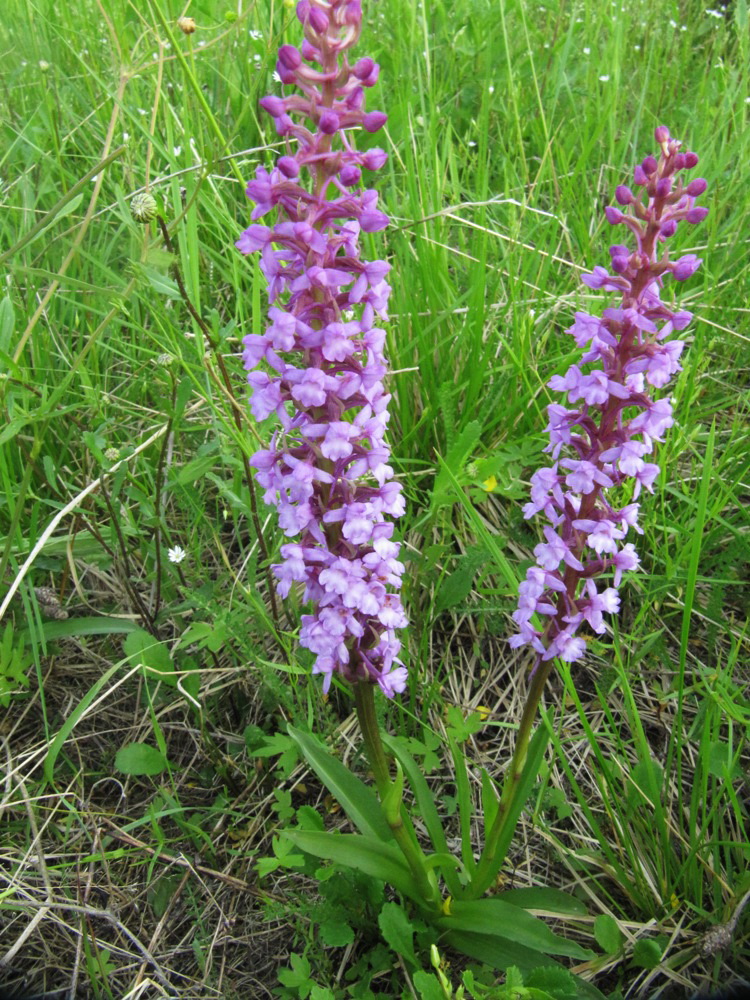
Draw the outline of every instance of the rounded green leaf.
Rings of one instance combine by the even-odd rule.
[[[167,760],[159,750],[147,744],[141,743],[131,743],[121,748],[118,752],[115,759],[115,765],[118,770],[128,775],[137,776],[154,776],[162,773],[168,768]]]

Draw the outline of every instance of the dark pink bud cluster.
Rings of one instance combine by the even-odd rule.
[[[690,152],[683,153],[665,125],[655,129],[661,157],[648,156],[634,169],[635,193],[625,185],[618,186],[614,196],[623,210],[610,205],[605,212],[609,223],[627,227],[636,246],[610,246],[612,273],[599,265],[581,279],[591,288],[620,293],[621,301],[598,316],[579,312],[568,332],[584,352],[580,362],[549,381],[549,387],[564,393],[574,409],[558,404],[549,405],[548,446],[555,463],[532,475],[531,502],[523,509],[526,518],[542,512],[549,523],[544,529],[545,541],[534,549],[537,561],[520,587],[520,601],[513,617],[520,631],[509,640],[514,647],[530,644],[543,661],[556,656],[570,663],[583,657],[587,644],[576,632],[584,624],[599,634],[605,631],[603,613],[617,613],[621,601],[617,592],[623,572],[637,568],[639,559],[632,543],[624,541],[630,530],[638,531],[639,494],[645,489],[651,493],[660,467],[645,460],[674,420],[669,399],[653,400],[649,387],[663,388],[680,368],[679,359],[685,343],[666,338],[689,325],[691,313],[672,309],[660,299],[666,277],[681,281],[691,277],[702,261],[691,253],[671,261],[664,245],[682,220],[693,224],[705,218],[708,209],[695,205],[695,199],[707,189],[705,179],[684,182],[682,172],[697,165],[699,157]],[[613,585],[599,591],[595,579],[613,573]],[[531,620],[537,614],[548,620],[540,629]]]
[[[387,319],[389,263],[361,259],[358,236],[385,228],[389,220],[378,208],[376,191],[358,189],[362,170],[377,170],[387,159],[381,148],[359,153],[353,142],[354,128],[375,132],[387,121],[383,112],[364,110],[364,89],[376,83],[379,66],[367,57],[350,65],[346,54],[359,38],[361,18],[360,0],[301,0],[296,11],[305,33],[301,49],[286,44],[279,49],[277,69],[283,83],[296,86],[297,93],[284,97],[268,96],[260,101],[288,142],[272,173],[259,166],[246,192],[255,203],[253,221],[276,209],[276,225],[251,224],[236,243],[243,253],[259,252],[271,303],[265,332],[244,337],[244,359],[252,392],[251,408],[259,421],[275,413],[281,426],[268,447],[251,457],[267,503],[277,507],[280,526],[290,540],[280,548],[283,562],[273,567],[282,597],[296,584],[314,605],[313,614],[303,615],[300,643],[315,654],[314,672],[323,674],[326,692],[335,672],[349,681],[377,683],[389,698],[406,687],[406,672],[398,657],[401,645],[394,632],[407,624],[398,594],[403,569],[391,519],[404,512],[401,486],[394,481],[385,435],[390,397],[385,390],[385,332],[376,322]]]

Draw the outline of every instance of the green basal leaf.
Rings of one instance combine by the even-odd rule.
[[[379,839],[385,842],[393,842],[393,836],[374,792],[370,789],[326,749],[318,739],[289,725],[286,730],[299,748],[301,752],[318,777],[339,802],[349,818],[364,836]]]
[[[470,902],[452,901],[450,915],[439,919],[438,926],[446,930],[467,931],[516,943],[542,953],[561,955],[585,960],[594,957],[594,953],[567,939],[555,934],[544,921],[520,908],[497,897]]]
[[[486,769],[482,768],[481,775],[482,786],[481,789],[481,795],[483,818],[483,826],[485,841],[496,817],[499,805],[498,795],[494,783]]]
[[[570,916],[587,916],[587,910],[582,901],[569,894],[555,888],[530,887],[507,890],[503,892],[501,897],[503,901],[527,910],[542,910],[552,913]]]
[[[538,951],[525,947],[512,940],[466,930],[452,929],[446,933],[442,940],[462,953],[492,967],[497,970],[502,971],[513,965],[518,966],[523,973],[528,973],[542,964],[562,967]]]
[[[405,748],[403,740],[384,735],[383,739],[387,748],[394,753],[408,779],[409,785],[415,797],[417,806],[424,822],[437,856],[438,855],[450,856],[453,863],[446,866],[440,861],[441,873],[450,892],[454,896],[461,892],[461,884],[454,870],[459,860],[453,858],[449,851],[445,835],[435,803],[435,797],[415,760]]]
[[[461,851],[463,863],[467,871],[472,874],[476,866],[474,859],[471,833],[473,810],[466,761],[460,748],[449,735],[449,745],[453,761],[458,802],[461,837]]]
[[[419,905],[424,905],[421,893],[398,849],[380,839],[351,834],[293,830],[284,831],[284,836],[290,839],[296,846],[310,854],[348,867],[384,881]]]

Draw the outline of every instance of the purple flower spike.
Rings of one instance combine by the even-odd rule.
[[[614,194],[623,211],[610,205],[605,211],[609,223],[623,223],[635,240],[633,251],[621,244],[610,248],[614,277],[601,265],[580,278],[589,288],[621,293],[619,305],[603,309],[601,318],[580,312],[568,332],[585,352],[580,362],[593,365],[587,374],[578,363],[548,381],[550,387],[566,394],[574,410],[555,403],[548,406],[550,443],[545,450],[553,455],[554,465],[532,475],[531,502],[523,508],[526,519],[542,512],[551,526],[544,527],[545,542],[533,549],[537,560],[519,587],[519,605],[512,617],[520,630],[509,640],[512,647],[532,646],[538,663],[556,657],[571,663],[585,656],[586,641],[575,633],[584,622],[599,635],[606,630],[603,615],[619,612],[618,588],[624,572],[637,569],[640,561],[632,543],[624,541],[630,528],[639,534],[637,501],[642,491],[653,492],[660,468],[646,458],[674,420],[669,399],[652,400],[648,387],[663,388],[680,368],[679,359],[685,343],[665,338],[687,326],[693,316],[685,311],[674,311],[661,300],[661,289],[668,275],[680,282],[692,277],[702,260],[689,253],[670,263],[663,242],[676,232],[679,222],[698,223],[708,210],[693,203],[707,189],[705,180],[682,181],[681,171],[698,165],[695,153],[679,153],[680,144],[663,125],[654,133],[661,152],[659,160],[649,155],[635,169],[636,194],[622,184]],[[596,577],[613,574],[613,585],[597,589]],[[547,620],[541,629],[531,624],[534,613]]]
[[[306,32],[300,48],[284,44],[277,55],[283,83],[297,83],[300,93],[262,98],[260,104],[275,120],[278,133],[287,138],[287,148],[270,174],[260,166],[246,193],[255,204],[253,220],[275,210],[275,226],[252,224],[235,244],[244,253],[260,253],[260,267],[269,284],[268,325],[264,334],[248,333],[243,357],[251,390],[251,409],[258,420],[274,415],[281,425],[268,446],[250,459],[267,503],[277,507],[280,527],[289,540],[279,549],[283,561],[273,568],[282,598],[295,586],[314,607],[302,620],[300,643],[316,655],[312,673],[321,674],[327,692],[335,672],[348,681],[378,684],[388,698],[405,689],[408,674],[398,658],[400,644],[395,632],[408,624],[398,594],[404,569],[390,519],[403,514],[404,501],[389,464],[390,452],[385,439],[390,396],[382,383],[388,367],[384,354],[385,334],[377,322],[387,320],[389,263],[360,259],[359,236],[388,226],[388,217],[377,208],[377,192],[359,189],[362,168],[375,171],[387,161],[380,148],[359,153],[354,144],[355,128],[376,132],[388,120],[382,111],[364,111],[364,89],[376,83],[379,67],[367,56],[351,65],[346,54],[360,36],[361,8],[357,0],[300,0],[296,13]]]

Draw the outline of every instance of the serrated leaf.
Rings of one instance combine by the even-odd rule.
[[[442,460],[442,466],[437,475],[431,498],[431,507],[436,507],[446,503],[454,503],[453,488],[454,477],[459,479],[466,463],[473,451],[482,434],[482,424],[476,420],[467,424],[452,444]]]
[[[115,760],[115,767],[123,773],[133,776],[155,776],[164,772],[168,766],[166,758],[158,749],[147,744],[135,742],[124,746],[117,752]]]
[[[322,922],[319,926],[319,931],[320,937],[324,945],[328,947],[345,947],[354,941],[354,933],[350,925],[342,921],[328,920]]]
[[[544,996],[548,996],[556,1000],[579,1000],[581,995],[579,991],[579,984],[575,977],[567,970],[552,966],[543,966],[532,971],[526,978],[525,985],[530,988],[542,991]]]
[[[412,982],[414,987],[418,994],[420,1000],[445,1000],[446,995],[435,975],[421,969],[413,975]]]
[[[395,952],[408,960],[414,967],[418,968],[420,964],[414,953],[413,946],[414,930],[405,911],[395,903],[385,903],[380,912],[378,919],[378,924],[384,939]]]

